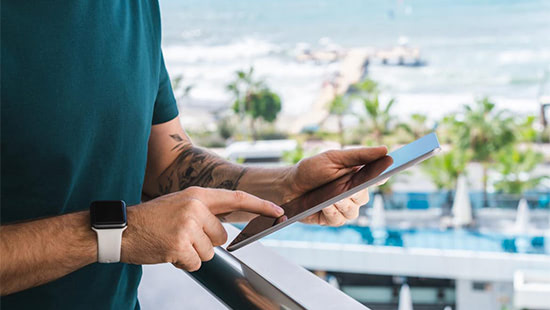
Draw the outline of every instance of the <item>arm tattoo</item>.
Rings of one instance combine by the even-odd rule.
[[[231,163],[221,158],[202,149],[194,147],[176,133],[169,136],[178,143],[171,150],[180,153],[171,165],[169,165],[161,174],[158,179],[159,189],[159,195],[163,195],[172,192],[184,189],[191,186],[196,186],[228,189],[235,190],[238,186],[240,180],[247,170],[247,168]]]

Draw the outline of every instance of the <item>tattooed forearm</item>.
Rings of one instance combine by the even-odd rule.
[[[184,189],[191,186],[195,186],[230,189],[233,190],[237,188],[240,180],[247,170],[247,168],[231,163],[221,158],[202,149],[195,147],[182,138],[178,134],[170,135],[170,137],[178,143],[172,149],[173,152],[178,152],[179,154],[172,164],[165,169],[159,177],[158,182],[159,186],[158,190],[160,195]]]

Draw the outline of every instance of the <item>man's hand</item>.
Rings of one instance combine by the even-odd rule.
[[[150,264],[170,262],[177,267],[189,271],[195,271],[199,269],[202,261],[209,261],[214,255],[213,247],[225,244],[228,235],[217,217],[238,210],[274,217],[282,216],[283,212],[281,208],[274,204],[241,191],[233,191],[195,187],[191,187],[185,190],[166,195],[142,204],[128,208],[128,228],[124,233],[122,242],[121,261],[134,264]]]
[[[288,171],[286,179],[288,186],[287,194],[283,196],[285,203],[301,195],[310,190],[320,186],[360,168],[360,167],[387,155],[387,149],[384,145],[380,147],[362,148],[328,151],[312,157],[304,159]],[[330,206],[317,213],[305,218],[302,222],[322,225],[339,226],[343,225],[347,220],[354,219],[359,215],[359,207],[367,203],[369,199],[368,191],[366,189],[352,196]]]
[[[387,154],[387,147],[362,148],[339,151],[331,151],[303,160],[295,166],[282,168],[270,168],[246,167],[229,162],[214,154],[193,146],[177,118],[173,120],[152,127],[149,143],[147,169],[144,185],[144,195],[151,197],[155,197],[184,189],[190,186],[210,187],[232,189],[238,189],[279,204],[287,202],[312,189],[329,182]],[[357,218],[359,207],[368,201],[368,194],[366,190],[325,209],[321,212],[307,218],[304,222],[335,226],[344,224],[346,220]],[[224,217],[227,221],[245,222],[257,215],[246,212],[233,212]]]

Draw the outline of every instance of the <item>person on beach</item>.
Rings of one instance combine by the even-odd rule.
[[[1,309],[139,309],[137,294],[142,264],[171,263],[184,270],[194,271],[214,256],[213,247],[225,244],[227,235],[220,221],[246,221],[259,214],[275,217],[284,214],[279,205],[385,155],[388,149],[380,147],[327,152],[304,160],[294,166],[273,169],[251,168],[232,163],[193,145],[178,121],[178,110],[162,55],[159,5],[156,0],[139,0],[27,1],[5,0],[1,2],[1,153],[0,304]],[[306,223],[337,226],[357,217],[359,208],[369,200],[366,190],[306,218]]]

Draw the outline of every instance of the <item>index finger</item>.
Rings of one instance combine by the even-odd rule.
[[[233,191],[222,189],[215,189],[205,188],[205,194],[199,199],[206,205],[207,205],[211,212],[215,215],[236,211],[244,211],[256,214],[272,217],[278,217],[284,214],[284,210],[280,207],[273,203],[242,191]]]
[[[367,163],[371,162],[384,156],[387,154],[388,150],[386,146],[379,146],[377,147],[364,147],[338,151],[333,151],[327,154],[332,161],[345,167],[351,167],[363,165]]]

